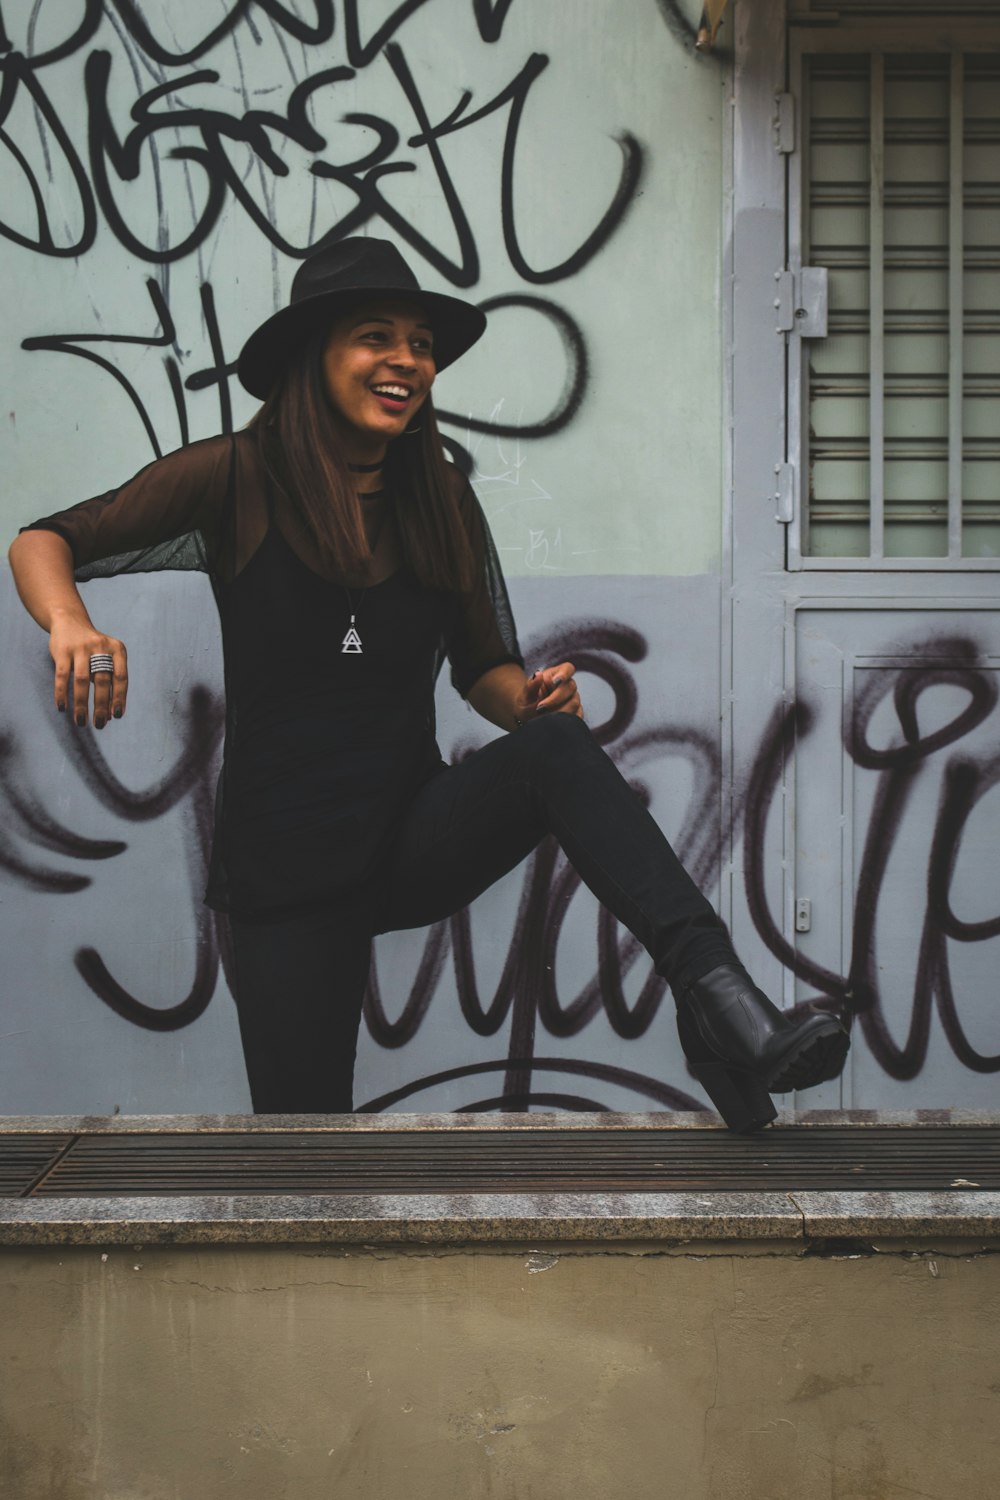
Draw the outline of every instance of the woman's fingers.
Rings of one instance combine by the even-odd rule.
[[[546,713],[558,712],[571,713],[582,718],[583,714],[582,706],[578,691],[573,683],[571,690],[565,696],[560,698],[545,709]]]
[[[114,674],[106,670],[91,672],[93,684],[93,720],[95,729],[102,729],[110,716],[113,680]]]
[[[124,712],[128,681],[127,670],[127,658],[124,646],[120,641],[108,639],[105,655],[113,661],[113,671],[103,670],[90,672],[94,686],[94,727],[101,730],[111,717],[121,718]]]
[[[90,683],[89,650],[81,645],[73,654],[73,676],[72,709],[73,721],[79,728],[87,725],[90,702]]]
[[[127,650],[122,642],[117,641],[113,643],[114,670],[112,706],[112,716],[117,719],[123,717],[125,712],[128,688]]]
[[[540,695],[536,703],[537,713],[563,712],[572,712],[582,717],[582,708],[575,679],[575,668],[572,663],[564,662],[558,666],[544,669],[538,674],[541,684]]]
[[[121,718],[125,711],[128,684],[127,655],[123,642],[89,631],[82,639],[78,638],[71,647],[53,643],[52,652],[55,665],[54,685],[56,706],[61,711],[70,710],[74,724],[79,727],[85,727],[90,716],[91,705],[90,692],[93,684],[93,722],[95,728],[102,729],[111,717]],[[94,656],[104,657],[113,664],[113,670],[91,670],[91,663]]]
[[[514,707],[514,717],[517,722],[532,718],[539,714],[550,714],[558,712],[571,713],[583,719],[583,711],[575,679],[575,666],[568,661],[558,665],[537,670],[525,681]]]
[[[53,651],[55,667],[54,686],[54,693],[56,708],[61,712],[65,712],[69,703],[70,695],[70,681],[73,665],[73,658],[71,653],[66,650]]]

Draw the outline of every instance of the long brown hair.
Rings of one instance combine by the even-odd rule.
[[[340,446],[322,373],[322,358],[329,330],[321,327],[305,341],[299,355],[288,363],[265,402],[246,426],[255,434],[264,470],[314,541],[320,557],[330,571],[348,576],[364,572],[372,557],[354,479]],[[456,503],[451,467],[446,460],[429,394],[417,415],[418,429],[389,443],[384,471],[387,487],[395,502],[395,516],[402,559],[424,586],[462,592],[472,587],[474,564],[472,549]]]

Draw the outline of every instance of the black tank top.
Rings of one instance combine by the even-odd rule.
[[[387,850],[402,811],[418,785],[444,767],[435,739],[434,690],[439,644],[454,606],[451,596],[425,588],[403,567],[378,584],[350,591],[320,576],[299,558],[273,521],[257,551],[232,582],[217,587],[223,631],[228,714],[224,788],[216,845],[223,867],[209,885],[208,900],[242,914],[264,917],[328,900],[370,881]]]

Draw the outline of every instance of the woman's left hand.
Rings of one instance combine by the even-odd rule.
[[[559,665],[540,669],[527,679],[516,701],[514,711],[517,719],[524,722],[539,715],[558,712],[571,713],[583,719],[583,711],[575,678],[575,668],[572,663],[565,662]]]

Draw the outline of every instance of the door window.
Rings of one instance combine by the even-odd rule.
[[[805,32],[791,52],[799,137],[790,156],[789,265],[800,287],[802,267],[826,268],[828,305],[825,337],[809,326],[789,338],[789,462],[795,473],[798,501],[788,554],[791,566],[979,568],[1000,566],[1000,37],[990,49],[883,51],[833,35],[816,51],[816,37]]]

